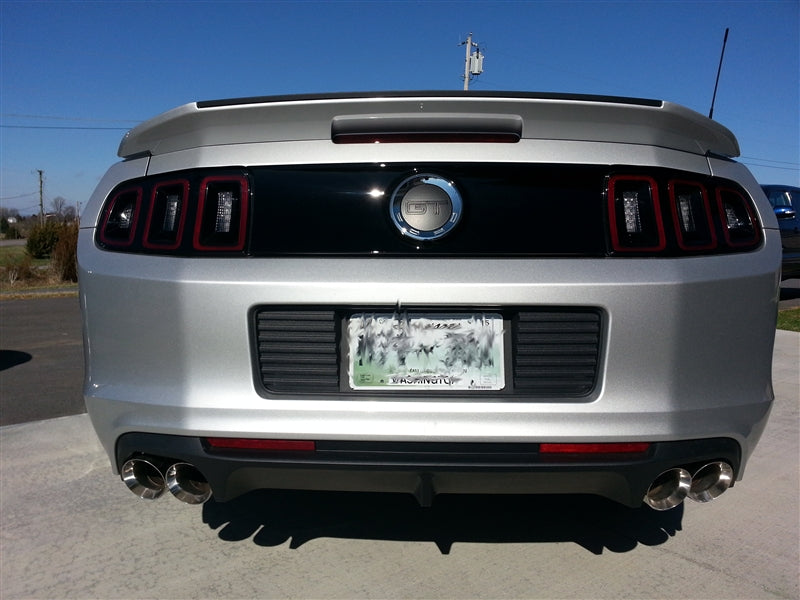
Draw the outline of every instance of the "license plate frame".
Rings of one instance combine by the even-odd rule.
[[[344,370],[348,373],[347,386],[350,391],[397,392],[429,391],[480,392],[499,392],[506,388],[506,335],[503,316],[498,313],[455,312],[451,313],[409,312],[364,312],[353,314],[343,320],[344,349]]]

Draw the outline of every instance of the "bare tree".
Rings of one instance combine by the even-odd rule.
[[[13,218],[19,218],[19,212],[16,208],[12,208],[4,207],[0,206],[0,218],[6,218],[4,219]]]
[[[65,207],[67,206],[67,200],[60,196],[56,196],[51,202],[51,206],[54,214],[58,220],[63,220]]]
[[[68,223],[77,220],[77,212],[75,207],[71,205],[67,205],[63,210],[62,215],[64,222]]]

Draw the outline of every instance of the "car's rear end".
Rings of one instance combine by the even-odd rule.
[[[782,279],[800,277],[800,216],[796,213],[800,205],[800,188],[786,185],[761,185],[772,207],[778,222],[781,235],[783,249],[782,268]]]
[[[725,128],[687,109],[661,101],[519,94],[405,93],[397,94],[252,99],[184,105],[130,131],[119,148],[124,161],[109,169],[83,214],[78,254],[87,361],[86,406],[113,466],[140,496],[155,497],[168,486],[186,501],[225,500],[259,487],[410,492],[427,504],[436,493],[592,493],[636,507],[645,496],[655,508],[670,508],[686,495],[709,500],[739,477],[766,423],[772,399],[771,366],[781,248],[775,216],[755,180],[732,157],[739,153],[735,138]]]

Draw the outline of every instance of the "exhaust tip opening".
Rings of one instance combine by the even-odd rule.
[[[663,472],[655,479],[645,494],[644,501],[647,505],[656,510],[661,511],[665,511],[680,505],[687,496],[691,487],[692,478],[688,471],[681,468],[674,468]]]
[[[733,469],[727,462],[713,462],[702,467],[693,475],[688,497],[692,500],[699,502],[708,502],[718,497],[728,489],[732,484],[733,480]]]
[[[212,494],[210,486],[206,479],[198,469],[192,465],[187,463],[175,463],[168,468],[166,472],[166,486],[176,499],[188,504],[201,504],[208,500]]]
[[[159,468],[147,460],[143,459],[130,459],[124,463],[120,472],[121,477],[126,486],[138,497],[144,499],[152,500],[156,499],[162,495],[166,488],[165,480]]]

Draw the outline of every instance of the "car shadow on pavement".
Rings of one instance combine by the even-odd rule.
[[[295,549],[316,538],[331,538],[434,542],[443,554],[448,554],[454,543],[539,543],[572,542],[599,556],[606,549],[613,552],[628,552],[642,544],[650,546],[664,543],[681,530],[683,506],[660,513],[644,506],[633,509],[599,497],[587,496],[457,495],[438,495],[430,508],[419,507],[411,495],[393,494],[259,490],[224,503],[209,500],[203,507],[203,521],[218,532],[220,539],[235,542],[251,539],[259,546],[278,546],[290,540],[290,548]]]
[[[780,301],[784,301],[793,300],[800,298],[800,287],[791,287],[783,285],[780,288]]]
[[[24,363],[29,362],[33,358],[30,353],[12,350],[0,350],[0,371],[5,370]]]

